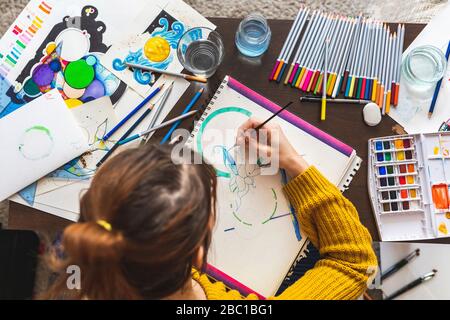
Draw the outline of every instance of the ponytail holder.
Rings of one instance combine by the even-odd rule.
[[[96,223],[107,231],[109,232],[113,229],[112,228],[111,224],[104,220],[97,220]]]

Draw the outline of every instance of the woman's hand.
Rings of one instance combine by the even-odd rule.
[[[296,177],[304,172],[308,169],[309,165],[298,152],[294,149],[278,124],[274,122],[270,122],[259,129],[259,133],[263,133],[267,134],[267,139],[261,139],[264,141],[259,141],[259,135],[253,130],[265,121],[255,118],[251,118],[239,127],[236,143],[237,145],[241,146],[245,145],[246,150],[253,148],[260,154],[270,157],[279,156],[279,164],[281,168],[286,170],[287,174],[292,177]]]

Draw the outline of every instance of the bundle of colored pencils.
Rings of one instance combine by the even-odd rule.
[[[388,113],[391,105],[397,105],[399,88],[401,57],[403,51],[404,33],[404,25],[398,25],[397,32],[391,34],[389,27],[377,21],[360,16],[356,18],[324,13],[317,10],[312,12],[308,20],[309,9],[301,8],[293,24],[275,65],[269,79],[280,82],[293,53],[297,46],[296,52],[285,77],[284,84],[315,94],[322,94],[322,90],[326,87],[326,95],[334,98],[342,92],[346,97],[374,101],[381,107],[384,113]],[[328,56],[327,77],[323,75],[324,67],[323,60],[325,39],[330,39],[328,46]],[[325,77],[326,85],[321,84]]]

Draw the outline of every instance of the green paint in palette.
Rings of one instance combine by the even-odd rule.
[[[388,153],[385,153],[385,161],[391,161],[392,159],[391,153],[390,152],[386,152]]]

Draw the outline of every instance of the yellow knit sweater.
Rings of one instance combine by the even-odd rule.
[[[376,271],[377,260],[371,245],[371,236],[365,227],[360,223],[357,211],[350,201],[345,198],[337,188],[333,185],[314,167],[310,167],[307,171],[292,180],[285,186],[284,191],[298,213],[298,218],[301,228],[320,252],[321,258],[312,269],[281,294],[271,299],[354,299],[358,297],[365,291],[368,278]],[[244,298],[235,290],[227,291],[224,284],[220,282],[212,283],[207,276],[193,271],[192,276],[202,287],[208,299],[212,300],[217,299],[222,300],[257,299],[256,295],[252,294]]]

